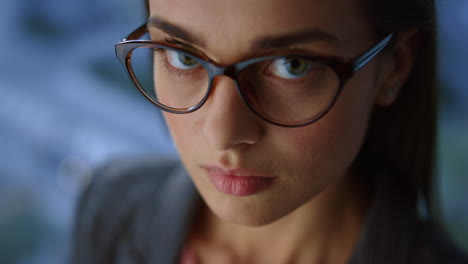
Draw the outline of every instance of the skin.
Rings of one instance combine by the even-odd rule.
[[[413,51],[410,39],[414,32],[401,36],[394,48],[378,56],[347,82],[337,102],[327,115],[313,124],[298,128],[285,128],[266,123],[250,112],[237,93],[234,82],[227,76],[216,78],[213,92],[204,106],[194,113],[183,115],[163,113],[182,160],[206,205],[200,209],[198,221],[193,226],[187,240],[202,263],[302,263],[345,263],[349,258],[362,226],[369,201],[368,192],[355,180],[356,174],[350,168],[363,142],[370,114],[375,105],[388,106],[394,101],[399,89],[394,83],[404,83],[412,66]],[[313,29],[320,29],[335,37],[338,41],[316,40],[298,43],[284,49],[300,48],[321,54],[353,58],[374,44],[378,40],[373,36],[371,24],[353,0],[294,0],[290,1],[270,0],[215,0],[151,0],[150,15],[159,17],[188,31],[204,43],[194,46],[219,64],[231,64],[263,53],[251,47],[256,39]],[[218,191],[210,181],[205,170],[199,166],[216,165],[226,169],[239,168],[254,170],[276,177],[273,186],[259,193],[244,197],[231,196]],[[150,28],[151,33],[158,40],[164,40],[168,35],[155,28]],[[389,98],[384,92],[395,87],[394,96]]]

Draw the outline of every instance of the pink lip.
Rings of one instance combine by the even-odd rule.
[[[224,193],[239,197],[252,195],[258,193],[267,188],[272,184],[275,178],[266,174],[250,170],[242,169],[230,169],[226,170],[220,167],[216,166],[202,166],[202,168],[206,170],[211,181],[216,188],[220,191]]]

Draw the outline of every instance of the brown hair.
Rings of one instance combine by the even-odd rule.
[[[403,195],[409,204],[416,208],[419,197],[422,197],[426,204],[429,214],[436,208],[432,202],[432,183],[434,171],[436,128],[437,99],[436,60],[436,28],[434,0],[362,0],[368,14],[376,30],[377,34],[381,35],[390,32],[403,32],[414,27],[419,29],[418,35],[420,44],[413,71],[393,104],[386,108],[376,108],[371,118],[365,142],[355,163],[356,168],[370,172],[366,176],[370,182],[376,181],[370,177],[388,177],[387,181],[393,181],[391,186],[398,186],[397,195]]]

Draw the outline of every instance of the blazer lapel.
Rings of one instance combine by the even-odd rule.
[[[159,201],[155,201],[155,204],[159,205],[148,228],[149,234],[156,234],[152,240],[149,263],[160,264],[172,264],[177,263],[178,258],[186,236],[193,218],[194,210],[201,200],[194,186],[184,168],[180,165],[170,177],[164,187]]]

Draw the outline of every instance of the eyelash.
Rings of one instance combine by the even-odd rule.
[[[170,74],[174,74],[178,77],[185,77],[191,75],[193,75],[197,68],[189,70],[182,70],[174,69],[174,68],[170,66],[170,64],[167,60],[167,56],[164,50],[162,49],[155,48],[154,51],[161,54],[161,55],[160,59],[163,65],[164,69],[168,71]]]
[[[177,70],[170,66],[169,62],[167,60],[167,56],[163,51],[163,64],[164,68],[172,74],[174,74],[178,76],[179,77],[189,76],[189,75],[193,74],[192,70],[184,71]],[[196,49],[190,45],[174,38],[172,37],[167,37],[163,39],[167,43],[175,45],[191,50],[196,51]],[[295,54],[306,53],[303,49],[293,48],[288,49],[289,53]],[[311,76],[305,76],[303,77],[298,79],[292,80],[286,80],[289,82],[293,81],[298,82],[305,81],[303,80]],[[266,64],[266,68],[264,65],[264,69],[260,72],[262,72],[267,75],[271,75],[267,69],[271,66]],[[162,50],[158,49],[157,52],[162,52]]]

